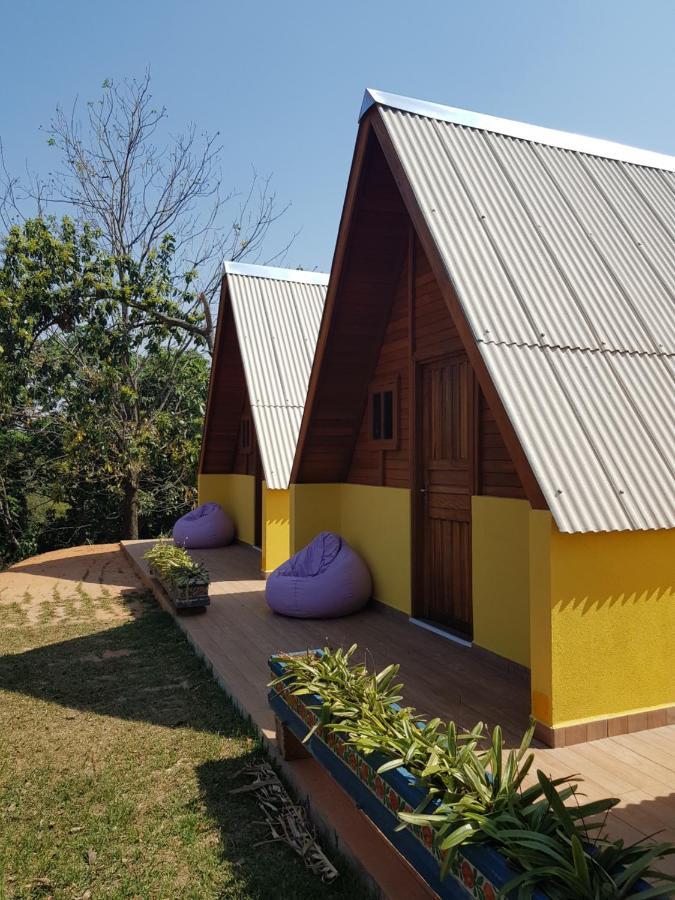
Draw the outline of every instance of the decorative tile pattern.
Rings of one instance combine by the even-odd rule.
[[[412,808],[391,785],[387,784],[375,768],[356,750],[345,741],[340,734],[319,726],[315,733],[316,737],[342,761],[395,817],[400,811],[413,812]],[[463,885],[469,896],[478,900],[494,900],[498,895],[498,889],[475,867],[458,852],[450,873]],[[282,683],[277,683],[273,689],[310,730],[318,720],[316,712],[305,703],[302,697],[291,693]],[[408,829],[429,853],[433,855],[440,865],[443,855],[435,844],[433,832],[429,826],[408,825]]]

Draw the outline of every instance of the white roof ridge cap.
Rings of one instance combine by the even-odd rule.
[[[231,261],[226,261],[224,265],[224,274],[286,281],[290,282],[312,284],[323,286],[328,286],[329,274],[320,272],[297,269],[291,269]]]
[[[359,121],[373,105],[385,106],[424,117],[487,131],[558,148],[576,151],[592,155],[675,172],[675,156],[593,137],[558,130],[445,105],[372,89],[366,89],[361,107]]]

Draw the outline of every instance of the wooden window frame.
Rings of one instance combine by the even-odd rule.
[[[252,431],[252,418],[249,412],[242,416],[240,423],[239,445],[239,449],[242,454],[247,455],[251,453],[253,448]]]
[[[375,450],[397,450],[399,446],[399,377],[375,382],[370,385],[368,393],[368,438],[369,446]],[[377,394],[383,394],[387,392],[392,392],[392,438],[373,438],[373,397]]]

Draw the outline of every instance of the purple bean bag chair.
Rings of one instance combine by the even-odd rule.
[[[331,532],[322,532],[308,545],[280,566],[268,576],[266,584],[266,601],[273,611],[282,615],[305,618],[330,618],[349,614],[361,609],[371,596],[372,584],[370,573],[364,561],[339,535]]]
[[[234,525],[231,518],[227,515],[220,505],[216,503],[206,503],[178,519],[173,530],[173,539],[176,544],[189,549],[209,548],[222,547],[232,542],[234,535]]]

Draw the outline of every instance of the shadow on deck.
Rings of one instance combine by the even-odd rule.
[[[211,576],[210,605],[207,615],[189,618],[185,626],[213,662],[222,667],[226,681],[238,684],[252,702],[251,715],[260,727],[272,728],[273,719],[266,702],[266,684],[269,679],[268,656],[281,651],[294,651],[318,647],[359,645],[359,656],[378,669],[397,661],[401,666],[401,679],[405,686],[405,702],[423,713],[454,719],[460,726],[471,727],[479,720],[491,725],[501,723],[508,741],[519,741],[529,722],[529,680],[521,674],[489,662],[475,651],[410,623],[405,615],[378,605],[371,605],[361,612],[344,618],[325,620],[293,619],[276,615],[269,610],[264,598],[264,580],[259,571],[259,553],[247,547],[236,545],[219,550],[194,551],[193,555],[207,567]],[[146,542],[125,546],[140,566]]]

